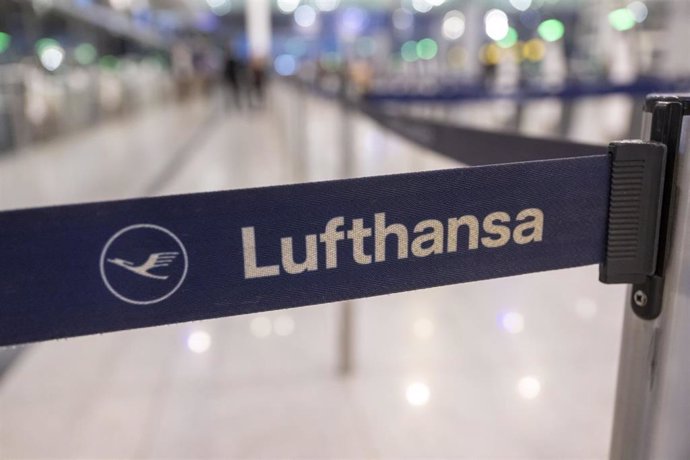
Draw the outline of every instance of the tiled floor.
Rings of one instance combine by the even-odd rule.
[[[0,458],[603,458],[607,456],[623,308],[623,288],[599,285],[595,266],[359,300],[354,305],[354,371],[346,378],[337,375],[340,305],[329,305],[45,343],[28,347],[0,384]],[[254,186],[341,177],[339,112],[330,101],[298,97],[281,89],[274,95],[269,112],[225,113],[214,102],[201,101],[155,110],[0,158],[0,209],[17,207]],[[351,176],[455,167],[450,161],[410,145],[361,118],[354,119],[354,169]],[[301,147],[298,127],[309,127]],[[188,150],[180,148],[191,139],[195,141]]]

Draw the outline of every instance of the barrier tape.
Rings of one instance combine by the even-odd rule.
[[[514,134],[468,128],[410,116],[389,113],[373,104],[357,104],[357,109],[384,127],[426,148],[470,166],[489,165],[527,161],[554,159],[566,157],[588,156],[601,154],[606,151],[606,147],[549,139],[533,138]]]
[[[690,80],[683,78],[671,80],[651,77],[642,77],[628,83],[615,83],[608,81],[594,81],[590,82],[568,81],[563,84],[552,87],[541,86],[505,89],[495,89],[477,83],[443,84],[433,88],[373,89],[363,94],[362,99],[369,104],[388,103],[457,103],[502,100],[506,100],[521,103],[544,99],[557,99],[563,101],[571,101],[584,98],[623,95],[642,98],[651,93],[677,93],[686,91],[690,85]],[[339,90],[328,89],[315,82],[294,78],[284,80],[306,87],[312,92],[327,98],[337,98],[341,96]]]
[[[426,92],[420,91],[373,91],[366,94],[365,99],[369,102],[403,102],[407,103],[416,102],[432,102],[445,103],[470,102],[484,100],[510,100],[520,102],[551,98],[562,100],[571,100],[588,97],[598,97],[610,95],[626,95],[643,97],[648,94],[659,92],[676,92],[686,90],[690,82],[686,79],[668,80],[647,77],[643,77],[628,83],[598,82],[567,82],[562,86],[551,88],[546,87],[523,88],[513,89],[506,91],[495,90],[479,84],[445,85]]]
[[[445,285],[599,263],[604,258],[610,167],[604,148],[597,155],[437,171],[230,191],[12,211],[0,213],[0,346],[310,305]]]

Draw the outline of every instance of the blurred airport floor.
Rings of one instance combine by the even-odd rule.
[[[341,305],[335,304],[29,345],[0,381],[0,458],[606,458],[608,449],[622,320],[624,288],[598,284],[596,266],[410,292],[354,302],[354,370],[347,378],[338,377],[338,337]],[[268,111],[225,112],[217,99],[196,99],[181,105],[170,104],[0,157],[0,209],[256,186],[340,177],[340,112],[333,102],[312,97],[304,98],[275,87]],[[354,118],[355,176],[453,167],[457,164],[405,142],[358,115]],[[302,153],[296,156],[294,126],[307,126]],[[581,123],[598,123],[584,110]]]

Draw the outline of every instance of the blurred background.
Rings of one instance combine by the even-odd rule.
[[[640,136],[641,102],[647,92],[685,90],[690,67],[684,47],[690,37],[690,3],[683,0],[0,0],[0,210],[459,167],[463,165],[412,143],[341,103],[344,99],[378,104],[390,112],[482,129],[603,145],[611,140]],[[608,454],[625,289],[598,284],[597,267],[586,267],[285,311],[80,338],[0,350],[0,458],[605,458]]]

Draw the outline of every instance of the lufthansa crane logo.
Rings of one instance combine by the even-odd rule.
[[[118,258],[114,259],[107,259],[107,262],[114,264],[141,276],[161,280],[166,280],[170,277],[167,275],[157,275],[150,272],[150,270],[170,266],[175,259],[180,254],[177,252],[152,253],[143,264],[137,266],[132,262]]]
[[[160,226],[149,224],[138,224],[124,228],[113,235],[104,246],[100,259],[100,270],[103,281],[108,290],[119,299],[130,304],[145,305],[161,302],[175,293],[183,283],[188,270],[188,259],[186,250],[180,239],[170,231]]]

